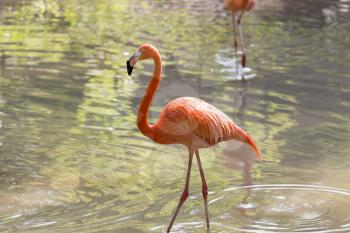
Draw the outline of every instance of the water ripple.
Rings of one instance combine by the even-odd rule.
[[[223,190],[221,198],[217,198],[210,203],[211,209],[216,209],[217,213],[214,221],[222,223],[220,225],[227,230],[233,230],[241,232],[346,232],[350,230],[349,221],[347,211],[350,207],[350,202],[349,200],[350,192],[345,189],[319,185],[291,184],[268,184],[266,185],[254,185],[228,188]],[[226,209],[221,213],[219,206],[223,207],[223,203],[228,202],[228,197],[237,196],[243,192],[247,193],[242,203],[236,204],[234,209]]]

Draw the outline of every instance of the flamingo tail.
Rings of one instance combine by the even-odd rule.
[[[251,146],[251,147],[254,151],[256,154],[256,158],[260,160],[261,160],[261,158],[259,150],[256,145],[252,138],[253,137],[251,137],[247,134],[246,133],[244,140],[247,144]]]
[[[257,146],[251,136],[242,129],[236,126],[235,129],[235,134],[234,138],[235,138],[247,144],[252,148],[256,155],[256,158],[260,160],[261,160],[261,158],[259,150]]]

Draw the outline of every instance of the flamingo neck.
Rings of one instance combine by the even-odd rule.
[[[144,96],[141,102],[138,113],[137,120],[137,125],[142,134],[150,138],[153,138],[153,130],[152,126],[148,122],[148,118],[149,108],[156,91],[160,83],[162,71],[162,67],[160,54],[156,51],[154,51],[152,58],[154,62],[153,78],[150,81]]]

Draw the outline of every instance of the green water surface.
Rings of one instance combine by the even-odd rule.
[[[168,0],[5,0],[0,2],[0,232],[164,232],[183,188],[188,155],[183,146],[155,144],[139,132],[136,125],[137,109],[152,73],[152,62],[146,62],[137,66],[131,78],[126,74],[125,62],[141,43],[150,43],[157,46],[162,55],[164,66],[163,80],[152,104],[150,121],[154,122],[163,106],[171,99],[182,96],[193,96],[201,98],[221,109],[254,138],[262,153],[263,160],[255,163],[250,149],[238,144],[226,144],[200,151],[209,188],[211,232],[350,232],[350,8],[350,2],[345,0],[310,0],[306,1],[272,0],[258,1],[257,7],[243,17],[245,38],[248,49],[248,67],[244,72],[248,78],[245,83],[237,80],[232,43],[232,16],[222,9],[222,0],[192,0],[188,1]],[[205,222],[199,173],[194,162],[189,197],[175,223],[173,232],[205,232]]]

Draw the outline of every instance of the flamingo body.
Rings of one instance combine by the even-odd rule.
[[[224,3],[224,8],[232,12],[241,11],[249,11],[255,7],[256,1],[254,0],[225,0]]]
[[[200,99],[191,97],[185,97],[174,99],[167,104],[161,112],[158,121],[153,125],[148,124],[148,114],[149,108],[155,93],[160,84],[162,69],[161,58],[157,49],[153,45],[145,44],[139,47],[136,52],[127,62],[128,75],[131,75],[133,69],[138,61],[149,59],[153,59],[154,63],[153,77],[150,81],[145,94],[141,102],[137,118],[137,125],[141,133],[158,143],[163,144],[181,144],[187,146],[189,153],[189,159],[186,177],[185,187],[177,207],[166,232],[170,232],[171,228],[182,205],[185,201],[189,194],[188,190],[193,156],[195,153],[202,181],[202,192],[204,201],[207,227],[209,230],[208,198],[208,189],[200,159],[198,149],[212,146],[222,141],[234,139],[244,142],[250,145],[255,152],[257,157],[260,158],[258,149],[251,137],[234,123],[229,117],[220,110]]]
[[[241,141],[249,141],[249,144],[258,155],[258,150],[255,144],[247,134],[239,127],[224,113],[215,107],[200,99],[192,97],[182,97],[171,101],[163,109],[157,122],[154,126],[157,136],[154,137],[154,141],[164,144],[182,144],[195,151],[198,149],[210,147],[222,141],[234,139]]]

